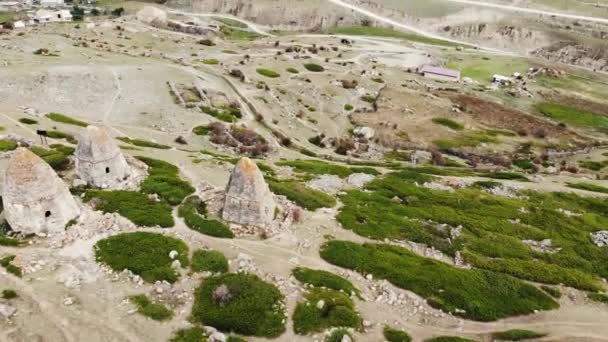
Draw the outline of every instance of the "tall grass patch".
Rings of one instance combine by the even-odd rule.
[[[63,114],[53,112],[46,115],[47,118],[53,121],[82,127],[87,127],[89,124],[86,122],[76,119],[70,117]]]
[[[286,196],[290,200],[294,202],[298,205],[308,210],[312,210],[313,211],[325,207],[329,208],[334,207],[337,203],[335,198],[325,193],[308,187],[301,182],[293,180],[270,180],[268,182],[270,189],[273,193]]]
[[[234,237],[234,233],[223,223],[217,220],[207,218],[207,213],[205,203],[196,196],[190,196],[178,207],[178,216],[182,218],[187,226],[192,229],[206,235],[223,238],[230,238]]]
[[[163,201],[158,202],[149,198],[148,195],[139,192],[129,191],[106,191],[88,190],[83,197],[83,202],[89,202],[95,199],[95,208],[104,212],[117,213],[139,226],[151,227],[155,226],[166,227],[172,227],[174,223],[171,206]]]

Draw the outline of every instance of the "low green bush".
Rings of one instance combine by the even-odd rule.
[[[208,135],[209,131],[210,133],[210,129],[208,126],[204,126],[200,125],[202,126],[197,126],[192,129],[192,132],[197,135],[204,136]]]
[[[608,304],[608,295],[603,293],[588,293],[587,296],[590,299],[597,302],[602,303]]]
[[[280,77],[280,74],[272,70],[263,68],[259,68],[255,70],[258,74],[271,78],[276,78]]]
[[[601,193],[605,193],[608,194],[608,187],[601,186],[596,184],[585,182],[579,182],[577,183],[567,183],[567,187],[583,190]]]
[[[268,183],[271,191],[276,194],[283,195],[305,209],[313,211],[325,207],[330,208],[334,207],[337,203],[335,198],[323,192],[307,187],[301,182],[289,180],[285,181],[270,180]]]
[[[275,163],[275,165],[292,167],[295,172],[311,175],[323,175],[325,174],[336,175],[344,179],[354,173],[365,173],[373,175],[379,175],[379,172],[375,168],[369,167],[352,167],[335,164],[317,160],[292,160],[288,161],[280,161]]]
[[[173,312],[165,306],[157,303],[153,303],[144,293],[140,295],[129,296],[129,300],[138,307],[138,313],[139,313],[154,320],[161,321],[170,319],[173,315]]]
[[[344,110],[349,111],[353,110],[354,108],[353,106],[349,104],[345,104],[344,106]]]
[[[306,63],[305,65],[304,63],[304,68],[309,71],[314,72],[322,72],[325,70],[323,66],[313,63]]]
[[[217,251],[198,250],[193,253],[191,265],[192,270],[196,272],[203,272],[208,271],[214,273],[223,273],[228,272],[229,267],[228,262],[226,258],[221,252]]]
[[[168,342],[207,342],[208,340],[206,335],[206,331],[203,328],[195,326],[195,327],[184,329],[180,329],[175,332],[173,336]]]
[[[608,128],[608,117],[600,114],[583,110],[566,105],[555,103],[541,103],[536,106],[537,110],[544,115],[557,121],[565,123],[569,125],[580,127],[602,129]]]
[[[27,118],[20,118],[19,121],[21,123],[29,125],[38,124],[38,121],[33,119]]]
[[[358,271],[364,274],[373,274],[375,278],[388,280],[394,285],[411,291],[425,298],[431,306],[464,318],[481,321],[492,321],[507,317],[532,313],[536,310],[550,310],[560,306],[553,299],[533,286],[522,281],[502,274],[476,269],[469,270],[456,268],[442,262],[422,257],[404,248],[385,244],[367,244],[360,245],[352,242],[332,240],[325,243],[321,248],[320,254],[323,259],[335,265]]]
[[[406,332],[401,330],[394,329],[387,325],[387,326],[384,327],[383,331],[383,335],[385,339],[389,342],[408,342],[412,341],[412,339],[410,335]]]
[[[48,149],[37,146],[31,146],[30,149],[33,153],[40,157],[47,163],[55,170],[59,171],[66,170],[70,165],[69,155],[65,154],[63,149]]]
[[[217,59],[206,59],[202,60],[203,65],[204,64],[211,65],[215,65],[219,64],[220,61]]]
[[[533,163],[531,160],[527,159],[517,159],[512,161],[513,165],[525,170],[530,170],[532,169],[534,164]]]
[[[117,137],[116,139],[129,144],[141,147],[146,147],[160,149],[171,149],[171,146],[166,145],[157,143],[150,141],[139,139],[133,139],[126,137]]]
[[[234,107],[229,107],[217,108],[206,106],[201,106],[200,108],[202,112],[212,116],[219,120],[226,122],[231,123],[237,122],[242,116],[241,109]]]
[[[533,332],[535,331],[516,329],[511,330],[493,333],[492,337],[494,341],[519,341],[531,339],[542,338],[548,334]]]
[[[9,255],[0,259],[0,266],[4,267],[6,271],[18,277],[22,277],[22,269],[19,267],[12,264],[12,262],[15,258],[17,256],[13,255]]]
[[[196,196],[192,196],[187,198],[184,202],[178,209],[178,216],[184,219],[184,223],[191,229],[195,230],[203,234],[216,237],[225,238],[230,238],[234,237],[234,233],[223,223],[217,220],[205,218],[206,212],[202,213],[196,209],[205,203]]]
[[[298,267],[292,270],[292,275],[299,281],[304,284],[312,285],[315,287],[323,287],[339,291],[344,291],[347,295],[355,294],[359,296],[360,292],[351,282],[344,278],[330,272],[302,267]]]
[[[342,342],[344,338],[344,336],[348,336],[350,339],[350,341],[355,341],[351,334],[350,333],[347,329],[342,328],[340,329],[336,329],[331,332],[331,334],[326,337],[325,342]]]
[[[60,131],[54,130],[50,130],[48,131],[47,132],[47,137],[54,139],[63,139],[72,144],[77,144],[78,141],[76,139],[72,134],[70,134]]]
[[[181,179],[179,175],[179,171],[177,167],[171,164],[161,160],[155,160],[151,158],[137,157],[142,161],[148,165],[149,176],[141,183],[141,192],[148,194],[158,194],[159,196],[170,204],[176,205],[182,202],[186,196],[192,194],[195,190],[190,183]]]
[[[2,292],[2,298],[8,300],[13,299],[18,297],[18,296],[17,292],[11,289],[4,289]]]
[[[0,140],[0,152],[4,152],[11,151],[15,150],[18,146],[18,144],[14,141],[5,139],[1,139],[3,140]]]
[[[205,279],[195,293],[195,300],[192,310],[192,321],[202,324],[212,326],[222,331],[233,332],[247,336],[276,337],[282,334],[285,330],[285,316],[283,300],[283,296],[275,286],[265,282],[253,274],[239,273],[235,274],[228,273]]]
[[[134,232],[132,233],[123,233],[98,241],[94,248],[96,260],[107,265],[117,272],[127,269],[136,274],[141,276],[144,281],[151,283],[161,280],[165,280],[171,283],[175,282],[179,277],[179,273],[174,269],[171,266],[174,261],[169,255],[171,251],[177,251],[178,254],[175,260],[179,260],[183,268],[189,265],[188,254],[188,246],[181,240],[160,234],[147,232]]]
[[[297,334],[304,335],[315,332],[320,332],[332,327],[349,327],[359,329],[361,328],[362,321],[355,309],[354,303],[347,294],[335,290],[318,288],[314,288],[309,290],[305,295],[305,300],[297,304],[296,308],[293,315],[294,330]],[[320,309],[317,304],[322,301],[323,305]]]
[[[57,113],[50,113],[46,115],[46,117],[53,121],[82,127],[87,127],[89,124],[86,122],[72,118],[63,114]]]
[[[477,342],[474,340],[460,337],[452,336],[438,336],[440,337],[429,338],[431,339],[427,339],[423,342]]]
[[[436,124],[444,126],[454,130],[460,131],[464,129],[464,125],[451,119],[439,117],[437,117],[432,119],[432,122]]]
[[[286,69],[287,71],[288,72],[294,74],[298,74],[299,72],[296,68],[290,67]]]
[[[557,299],[559,299],[562,297],[562,293],[561,292],[558,288],[545,285],[542,285],[540,288],[547,293],[553,297]]]
[[[148,195],[138,192],[117,190],[115,191],[103,191],[91,190],[86,192],[83,201],[86,202],[96,199],[95,208],[104,212],[117,213],[139,226],[151,227],[155,226],[166,227],[172,227],[174,223],[171,206],[163,201],[158,202],[149,198]]]

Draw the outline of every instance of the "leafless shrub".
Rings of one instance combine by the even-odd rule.
[[[215,289],[212,294],[212,298],[215,303],[221,306],[223,306],[229,303],[229,302],[232,297],[232,295],[228,287],[224,284],[222,284]]]

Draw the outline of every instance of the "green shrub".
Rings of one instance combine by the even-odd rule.
[[[128,296],[130,301],[137,306],[139,313],[154,320],[161,321],[170,319],[173,315],[172,311],[163,305],[162,304],[154,303],[144,294],[139,295]]]
[[[292,270],[292,275],[299,281],[304,284],[312,285],[315,287],[323,287],[339,291],[344,291],[347,295],[355,294],[359,296],[360,292],[350,281],[330,272],[302,267],[298,267]]]
[[[324,207],[331,208],[336,205],[336,199],[333,197],[323,192],[307,187],[303,183],[296,181],[280,181],[272,180],[268,182],[270,188],[273,193],[286,196],[290,200],[294,202],[305,209],[313,211]]]
[[[349,336],[350,340],[354,342],[354,339],[348,330],[343,328],[339,329],[333,330],[331,334],[326,337],[325,342],[342,342],[345,335]]]
[[[361,97],[361,100],[368,103],[372,104],[376,103],[376,99],[377,100],[375,96],[367,95],[365,95]]]
[[[258,74],[271,78],[276,78],[280,77],[280,74],[272,70],[263,68],[259,68],[255,70]]]
[[[203,328],[195,326],[195,327],[184,329],[180,329],[175,332],[173,337],[168,342],[207,342],[208,340],[206,336],[206,332]]]
[[[322,175],[327,174],[336,175],[343,179],[354,173],[365,173],[373,175],[379,175],[379,173],[376,169],[369,167],[349,167],[316,160],[292,160],[290,161],[280,161],[275,163],[275,165],[292,167],[296,173],[303,173],[311,175]]]
[[[536,106],[537,110],[544,115],[555,120],[574,126],[600,129],[604,128],[608,128],[608,117],[604,116],[600,114],[582,110],[570,106],[554,103],[541,103]]]
[[[354,108],[353,106],[349,104],[345,104],[344,106],[344,110],[349,111],[353,110]]]
[[[355,270],[364,274],[373,274],[375,278],[388,280],[396,286],[409,290],[425,298],[431,306],[465,318],[481,321],[491,321],[512,316],[528,314],[538,310],[548,310],[560,307],[555,301],[533,286],[506,275],[475,269],[469,270],[456,268],[442,262],[419,256],[404,248],[385,244],[367,244],[360,245],[350,241],[327,241],[321,248],[320,254],[323,259],[335,265]]]
[[[585,182],[581,182],[577,183],[567,183],[567,186],[571,188],[589,191],[608,194],[608,187],[601,186],[596,184]]]
[[[498,341],[519,341],[523,340],[540,338],[545,336],[548,334],[538,333],[533,331],[527,330],[515,329],[511,330],[493,333],[492,336],[493,340]]]
[[[455,130],[460,131],[464,129],[464,126],[460,123],[450,119],[446,118],[437,117],[432,119],[432,122],[439,125],[445,126],[451,129]]]
[[[117,213],[139,226],[151,227],[155,226],[166,227],[172,227],[174,223],[171,206],[163,201],[157,202],[148,198],[148,195],[138,192],[116,190],[118,191],[101,191],[91,190],[86,192],[83,201],[88,202],[97,198],[96,209],[106,212]]]
[[[385,339],[389,342],[410,342],[412,339],[410,335],[406,332],[401,330],[394,329],[387,325],[387,326],[384,327],[383,331],[383,335]]]
[[[195,293],[195,300],[192,311],[192,317],[193,321],[206,325],[212,326],[220,330],[233,332],[247,336],[276,337],[282,334],[285,330],[285,314],[283,304],[284,298],[278,289],[273,285],[265,282],[255,275],[242,273],[232,274],[229,273],[205,279]],[[228,295],[214,298],[214,293],[219,286],[225,286],[228,290]]]
[[[5,139],[1,139],[3,140],[0,140],[0,152],[4,152],[11,151],[15,150],[18,146],[18,144],[14,141]]]
[[[215,65],[219,64],[220,61],[217,59],[206,59],[202,60],[202,63],[209,65]]]
[[[227,340],[227,342],[247,342],[246,340],[240,337],[234,336],[229,336]]]
[[[531,170],[533,167],[533,163],[531,160],[527,159],[517,159],[513,161],[513,165],[525,170]]]
[[[581,167],[594,171],[600,171],[604,168],[608,166],[608,160],[602,162],[586,160],[584,161],[579,161],[578,163]]]
[[[127,269],[136,274],[141,276],[146,282],[153,283],[158,280],[165,280],[171,283],[175,282],[179,277],[179,273],[170,266],[174,261],[169,255],[171,251],[178,251],[176,259],[180,261],[182,267],[188,266],[188,246],[181,240],[160,234],[145,232],[134,232],[115,235],[97,242],[94,248],[96,260],[107,265],[117,272]]]
[[[3,246],[18,247],[22,245],[23,245],[23,241],[22,241],[18,239],[5,236],[3,233],[0,233],[0,246]]]
[[[332,327],[350,327],[360,329],[362,321],[355,309],[354,304],[348,295],[337,291],[328,289],[314,288],[305,294],[305,301],[298,303],[293,315],[294,330],[297,334],[304,335],[315,332],[320,332]],[[322,300],[324,303],[323,307],[319,309],[316,305]]]
[[[22,269],[12,264],[12,262],[15,258],[17,256],[13,255],[9,255],[0,259],[0,266],[5,267],[6,271],[18,277],[22,277]]]
[[[179,171],[177,167],[171,164],[161,160],[156,160],[149,158],[139,157],[137,158],[148,165],[149,176],[141,183],[141,192],[148,194],[158,194],[160,198],[166,200],[169,204],[176,205],[182,202],[184,198],[195,191],[194,187],[191,186],[189,182],[182,180],[179,176]]]
[[[477,341],[465,338],[453,336],[439,336],[441,337],[436,337],[424,340],[426,341],[424,342],[475,342]]]
[[[67,155],[61,151],[64,149],[55,150],[57,149],[46,149],[41,147],[35,146],[31,146],[30,149],[33,153],[40,157],[47,163],[55,170],[59,171],[66,170],[70,165],[70,161]]]
[[[11,289],[4,289],[2,292],[2,298],[8,300],[13,299],[18,297],[18,296],[17,292]]]
[[[312,72],[322,72],[325,70],[323,66],[313,63],[308,63],[304,64],[305,69]]]
[[[160,144],[153,142],[145,140],[139,139],[133,139],[126,137],[117,137],[116,139],[129,144],[141,147],[146,147],[160,149],[169,149],[172,147],[171,146]]]
[[[298,70],[292,67],[290,67],[286,69],[287,71],[288,72],[294,74],[298,74],[299,72]]]
[[[542,285],[540,288],[547,293],[553,297],[557,299],[560,299],[562,295],[561,291],[557,288],[545,285]]]
[[[241,110],[236,107],[228,107],[228,106],[221,108],[217,108],[206,106],[200,106],[201,111],[218,119],[225,122],[232,123],[237,122],[242,116]]]
[[[602,303],[608,304],[608,295],[607,295],[603,293],[588,293],[587,296],[590,299],[597,302]]]
[[[27,118],[20,118],[19,121],[21,123],[29,125],[38,124],[38,121],[33,119]]]
[[[192,270],[196,272],[203,272],[208,271],[214,273],[223,273],[228,272],[229,267],[228,262],[225,256],[219,251],[214,251],[198,250],[193,253],[191,265]]]
[[[178,216],[184,219],[185,224],[191,229],[195,230],[203,234],[216,237],[225,238],[230,238],[234,237],[233,232],[223,223],[217,220],[209,219],[205,218],[206,213],[202,213],[196,209],[203,203],[197,196],[192,196],[187,198],[184,202],[178,209]]]
[[[210,128],[207,126],[197,126],[193,128],[192,132],[197,135],[204,136],[208,135]]]
[[[54,130],[51,130],[47,131],[47,137],[54,139],[64,139],[68,142],[72,144],[77,144],[77,141],[73,135],[60,131]]]
[[[82,127],[87,127],[89,124],[83,121],[75,119],[65,115],[58,113],[50,113],[46,115],[46,117],[53,121],[54,121],[71,125],[74,125]]]

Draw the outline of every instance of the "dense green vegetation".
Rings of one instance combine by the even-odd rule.
[[[307,63],[303,65],[306,70],[313,72],[322,72],[325,70],[323,66],[313,63]]]
[[[234,237],[233,232],[223,223],[217,220],[206,218],[207,213],[205,205],[197,196],[191,196],[186,199],[182,205],[178,209],[178,216],[182,218],[188,227],[203,234],[216,237],[226,238],[230,238]]]
[[[220,63],[221,62],[217,59],[204,59],[201,61],[203,64],[212,65],[216,65]]]
[[[355,108],[350,104],[345,104],[344,106],[344,110],[349,111],[353,110]]]
[[[247,40],[254,40],[262,37],[260,34],[250,31],[230,26],[220,26],[220,30],[224,37],[230,40],[236,40],[240,41]]]
[[[18,297],[18,296],[17,292],[11,289],[4,289],[2,292],[1,298],[8,300],[13,299]]]
[[[304,295],[305,300],[297,304],[296,308],[293,315],[294,331],[298,334],[304,335],[314,332],[320,332],[332,327],[350,327],[360,329],[362,321],[359,315],[356,311],[353,301],[347,294],[335,290],[318,288],[312,288]],[[325,304],[321,307],[318,306],[320,301]]]
[[[467,261],[475,266],[529,280],[550,284],[563,284],[585,290],[598,290],[601,286],[598,278],[608,276],[608,251],[594,245],[590,238],[589,233],[604,229],[608,222],[604,213],[608,212],[608,201],[600,198],[580,197],[572,193],[541,193],[530,191],[521,192],[526,198],[509,198],[492,195],[477,187],[466,188],[453,192],[434,190],[416,186],[415,182],[422,183],[430,181],[432,176],[415,172],[423,167],[393,173],[373,181],[366,187],[367,191],[351,191],[341,197],[343,204],[337,218],[344,228],[353,230],[357,234],[379,240],[389,239],[408,240],[432,246],[450,255],[460,250]],[[551,239],[554,247],[561,248],[555,253],[543,253],[532,249],[521,241]],[[450,228],[441,228],[438,223],[454,227],[463,226],[462,234],[455,239],[450,236]],[[582,215],[568,216],[559,211],[566,208]]]
[[[210,131],[210,129],[208,125],[202,126],[204,125],[199,125],[201,126],[197,126],[192,129],[192,132],[197,135],[204,136],[208,135],[208,134]]]
[[[139,139],[133,139],[126,137],[117,137],[116,139],[129,144],[141,147],[146,147],[160,149],[169,149],[172,147],[171,146],[160,144],[150,141]]]
[[[0,152],[4,152],[11,151],[15,150],[18,146],[18,144],[14,141],[6,139],[2,139],[1,141],[0,139]]]
[[[371,167],[349,167],[317,160],[292,160],[288,161],[280,161],[275,163],[275,165],[292,167],[296,173],[304,173],[310,175],[322,175],[327,174],[336,175],[341,178],[345,178],[354,173],[365,173],[373,175],[378,175],[379,173],[377,170]]]
[[[242,273],[234,274],[229,273],[205,279],[196,291],[192,314],[193,321],[212,326],[220,330],[249,336],[276,337],[282,334],[285,330],[285,314],[283,304],[283,296],[275,286],[265,282],[255,275]],[[218,290],[222,286],[224,291]]]
[[[72,144],[77,144],[77,141],[75,137],[71,134],[66,133],[61,131],[54,130],[51,130],[47,131],[47,136],[48,138],[57,139],[63,139]]]
[[[83,201],[86,202],[96,199],[95,208],[104,212],[118,213],[131,221],[136,225],[150,227],[156,226],[165,227],[171,227],[175,224],[171,214],[172,210],[170,205],[163,201],[158,202],[149,198],[148,195],[139,192],[129,191],[104,191],[90,190],[85,193]]]
[[[298,205],[308,210],[314,211],[314,210],[325,207],[330,208],[335,206],[337,202],[335,198],[323,192],[307,187],[304,183],[293,180],[269,180],[268,182],[270,189],[273,193],[286,196],[290,200],[294,202]]]
[[[33,153],[40,157],[47,163],[55,170],[59,171],[66,170],[70,165],[69,156],[73,154],[74,149],[60,144],[52,144],[50,149],[43,148],[38,146],[31,146],[30,149]]]
[[[481,321],[491,321],[507,317],[532,313],[536,310],[550,310],[559,306],[553,299],[533,286],[506,275],[477,269],[468,270],[456,268],[442,262],[419,256],[404,248],[385,244],[365,244],[361,245],[351,242],[334,240],[324,243],[320,252],[322,258],[335,265],[355,270],[364,274],[373,274],[375,278],[388,280],[396,286],[409,290],[427,299],[429,305],[461,317]]]
[[[454,336],[438,336],[440,337],[429,338],[431,339],[427,339],[423,342],[476,342],[475,340]]]
[[[249,27],[244,23],[240,21],[234,19],[219,17],[213,17],[213,19],[218,21],[226,25],[238,28],[245,28]]]
[[[336,329],[332,331],[330,335],[326,337],[325,342],[342,342],[345,335],[349,337],[351,341],[354,341],[354,339],[348,330],[343,328],[339,328],[341,329]]]
[[[138,307],[138,313],[157,321],[168,320],[173,316],[173,312],[165,306],[161,304],[157,303],[153,303],[145,294],[129,296],[129,300]]]
[[[141,183],[141,192],[148,194],[158,194],[160,198],[168,202],[169,204],[176,205],[182,202],[186,196],[191,194],[196,190],[188,182],[181,179],[179,175],[179,171],[177,167],[164,161],[145,157],[136,157],[140,160],[148,165],[148,170],[149,176]]]
[[[71,125],[77,125],[75,126],[85,127],[89,125],[88,123],[83,121],[72,118],[63,114],[57,113],[50,113],[46,115],[46,117],[53,121],[54,121]]]
[[[298,74],[299,72],[300,71],[295,68],[291,67],[290,67],[285,70],[288,72],[294,74]]]
[[[226,122],[231,123],[237,122],[242,116],[240,108],[227,106],[219,108],[212,107],[206,106],[201,106],[200,108],[202,112],[212,116],[219,120]]]
[[[596,161],[586,160],[584,161],[579,161],[578,163],[581,167],[594,171],[601,171],[603,168],[608,167],[608,160],[600,161]]]
[[[223,273],[228,272],[229,267],[228,262],[225,256],[219,251],[198,250],[193,253],[192,258],[191,267],[193,271],[198,272],[203,272],[208,271],[214,273]]]
[[[415,34],[402,32],[387,28],[367,26],[353,26],[349,27],[345,26],[340,26],[338,27],[333,27],[328,30],[328,33],[332,34],[349,35],[374,36],[383,37],[388,37],[408,40],[414,42],[433,45],[446,46],[458,46],[462,44],[457,44],[444,40],[431,38]]]
[[[360,295],[360,292],[351,282],[344,278],[330,272],[302,267],[298,267],[292,270],[292,275],[299,281],[304,284],[312,285],[315,287],[322,287],[339,291],[343,291],[349,295],[353,294]]]
[[[556,103],[542,103],[537,105],[537,110],[544,115],[550,118],[563,123],[574,126],[586,128],[608,129],[608,117],[600,114],[582,110],[569,106]]]
[[[412,339],[410,335],[406,332],[401,330],[394,329],[387,325],[387,326],[384,327],[383,331],[383,335],[387,342],[410,342]]]
[[[174,269],[171,266],[174,261],[169,255],[171,251],[177,251],[178,254],[175,260],[179,260],[182,267],[189,266],[188,251],[188,246],[181,240],[160,234],[147,232],[134,232],[132,233],[124,233],[112,236],[97,242],[94,248],[96,260],[107,265],[117,272],[127,269],[140,276],[147,282],[153,283],[158,280],[165,280],[171,283],[175,282],[179,277],[179,273]]]
[[[22,277],[22,272],[21,268],[12,264],[12,262],[15,258],[17,256],[13,255],[9,255],[0,259],[0,266],[4,267],[6,271],[18,277]]]
[[[545,285],[541,285],[541,289],[553,297],[557,299],[561,298],[562,294],[559,288],[549,286]]]
[[[516,58],[512,56],[499,56],[495,55],[491,56],[484,54],[476,55],[468,54],[465,56],[459,55],[448,58],[447,67],[461,71],[461,77],[469,77],[477,81],[484,82],[491,82],[493,74],[511,75],[515,72],[524,73],[529,69],[529,60],[525,58]]]
[[[258,74],[271,78],[276,78],[280,77],[280,74],[272,70],[263,68],[259,68],[255,70]]]
[[[175,332],[173,336],[168,342],[206,342],[208,341],[205,330],[203,328],[195,326],[195,327],[184,329],[180,329]]]
[[[589,191],[601,193],[607,193],[608,195],[608,187],[601,186],[596,184],[585,182],[580,182],[576,183],[567,183],[567,186],[571,188]]]
[[[451,129],[460,131],[464,129],[464,125],[460,123],[453,120],[446,118],[438,117],[432,119],[432,122],[439,125],[445,126]]]
[[[38,121],[30,118],[20,118],[19,121],[21,123],[29,125],[38,124]]]
[[[608,304],[608,295],[603,293],[588,293],[587,296],[590,299],[597,302],[601,303]]]
[[[498,341],[520,341],[530,339],[534,339],[543,337],[548,334],[538,333],[533,331],[527,330],[515,329],[511,330],[493,333],[492,336],[493,340]]]

